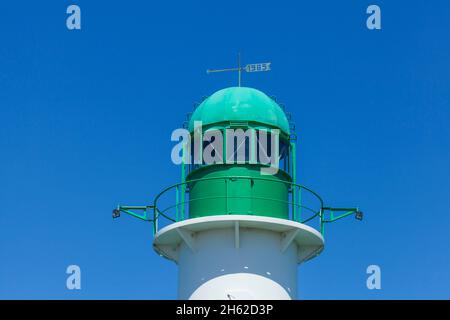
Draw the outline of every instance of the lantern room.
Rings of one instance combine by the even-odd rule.
[[[246,87],[232,87],[220,90],[208,97],[196,107],[187,124],[191,137],[190,145],[185,148],[187,156],[182,166],[182,179],[187,182],[189,200],[189,218],[216,215],[227,215],[232,214],[265,216],[288,219],[288,195],[291,191],[291,183],[295,183],[295,135],[290,135],[293,124],[289,122],[289,116],[275,100],[259,90]]]

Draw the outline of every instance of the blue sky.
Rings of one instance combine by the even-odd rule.
[[[366,214],[362,224],[352,219],[336,222],[326,230],[326,249],[320,257],[299,267],[299,299],[339,299],[450,298],[449,202],[450,194],[450,5],[449,1],[301,1],[240,1],[214,2],[132,1],[112,3],[108,1],[37,1],[19,2],[5,1],[0,4],[0,261],[0,298],[74,298],[176,299],[177,276],[175,265],[152,252],[150,224],[127,217],[112,221],[110,210],[118,204],[147,204],[164,187],[179,181],[179,168],[170,162],[171,132],[180,126],[195,102],[217,90],[236,84],[236,74],[205,75],[208,68],[233,66],[239,50],[244,63],[272,61],[272,72],[244,75],[243,84],[276,96],[293,113],[298,135],[299,181],[320,193],[330,206],[359,206]],[[82,269],[82,290],[66,290],[66,266],[77,263]],[[382,14],[382,30],[370,31],[365,27],[367,5],[379,4]],[[67,5],[78,4],[82,12],[82,30],[69,31],[65,24]],[[372,263],[382,267],[382,290],[366,289],[366,267]]]

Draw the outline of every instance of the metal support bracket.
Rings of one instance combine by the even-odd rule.
[[[234,226],[235,235],[234,233],[235,247],[236,249],[240,248],[240,234],[239,221],[235,221]]]
[[[281,252],[285,252],[286,250],[293,241],[297,235],[299,231],[299,229],[293,229],[293,230],[286,232],[282,234],[281,245]]]
[[[195,245],[195,240],[192,233],[183,229],[179,228],[176,229],[182,239],[192,252],[194,253],[196,252]]]

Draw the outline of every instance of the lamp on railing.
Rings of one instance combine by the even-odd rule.
[[[120,210],[116,208],[116,210],[115,208],[112,212],[112,218],[114,219],[120,217]]]
[[[356,211],[355,213],[355,217],[356,219],[361,221],[362,219],[363,221],[363,212],[361,211]]]

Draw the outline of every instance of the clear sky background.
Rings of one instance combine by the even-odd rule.
[[[450,1],[176,1],[2,1],[0,8],[0,298],[51,298],[174,299],[177,291],[177,270],[175,264],[158,256],[152,249],[151,224],[127,217],[112,221],[111,210],[118,204],[147,204],[165,187],[179,181],[179,168],[170,161],[172,129],[179,128],[195,102],[221,88],[236,85],[236,74],[206,75],[205,69],[235,66],[238,50],[244,63],[272,61],[272,72],[244,75],[243,84],[276,96],[294,116],[298,135],[299,182],[319,192],[330,206],[358,206],[366,213],[363,223],[351,218],[328,226],[325,250],[320,257],[299,267],[299,299],[357,299],[450,298],[450,210]],[[70,32],[66,27],[66,7],[75,2],[82,10],[82,30]],[[372,3],[382,7],[382,31],[366,29],[366,7]],[[66,290],[67,265],[78,264],[82,272],[82,290]],[[366,289],[366,268],[375,263],[382,269],[382,290]]]

